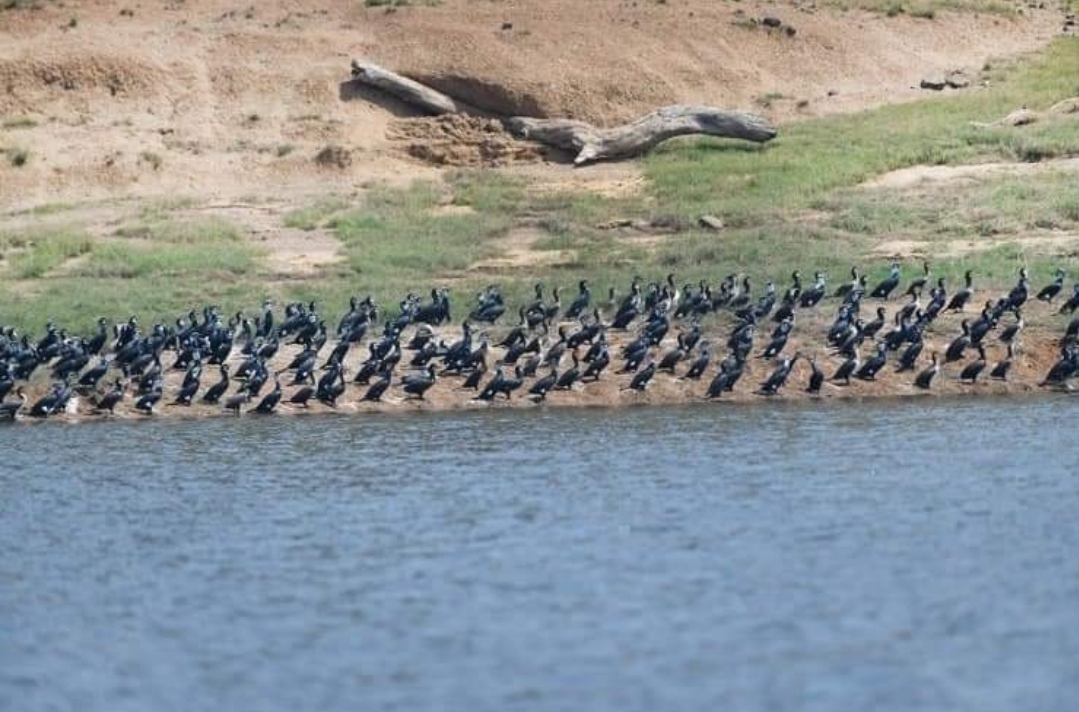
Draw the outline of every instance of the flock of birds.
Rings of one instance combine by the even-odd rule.
[[[284,404],[304,408],[313,400],[334,408],[352,384],[361,388],[360,401],[377,402],[396,388],[407,398],[422,399],[441,379],[453,378],[479,402],[510,398],[519,391],[537,403],[557,391],[587,388],[612,371],[625,376],[623,390],[642,392],[660,371],[691,381],[709,380],[702,396],[712,400],[732,391],[754,358],[773,365],[754,392],[773,397],[787,385],[796,362],[803,358],[810,364],[804,390],[817,395],[827,382],[843,388],[855,381],[874,381],[893,360],[896,373],[913,372],[913,387],[929,390],[943,368],[958,362],[960,383],[975,384],[988,367],[990,378],[1007,380],[1025,325],[1023,310],[1032,294],[1025,268],[1008,294],[986,301],[977,316],[966,315],[974,300],[973,275],[967,270],[963,287],[948,295],[944,278],[932,279],[930,264],[901,291],[901,267],[893,262],[888,277],[869,290],[866,276],[851,268],[851,280],[830,291],[824,274],[816,273],[812,284],[804,285],[797,271],[781,295],[772,281],[755,297],[750,278],[730,274],[715,289],[706,281],[677,287],[674,275],[646,285],[636,277],[621,300],[611,288],[605,305],[599,305],[587,280],[579,282],[576,298],[564,309],[557,287],[548,300],[542,283],[535,286],[535,297],[516,311],[518,321],[495,342],[489,332],[508,312],[499,288],[491,285],[479,293],[457,339],[448,344],[435,329],[452,321],[449,293],[433,288],[429,301],[409,293],[401,303],[397,314],[380,322],[381,309],[370,297],[353,300],[333,331],[314,303],[291,303],[279,317],[268,300],[258,315],[223,317],[213,305],[144,331],[135,315],[115,326],[100,318],[95,335],[76,337],[51,323],[36,341],[10,327],[0,327],[0,419],[40,418],[78,410],[81,395],[93,413],[112,414],[127,401],[139,413],[152,414],[159,405],[185,407],[199,402],[234,412],[273,413]],[[830,298],[838,308],[823,337],[838,366],[828,376],[813,355],[787,349],[799,314],[818,309]],[[1079,374],[1079,317],[1071,319],[1058,343],[1060,354],[1039,385],[1071,389],[1069,382]],[[1058,269],[1056,279],[1032,296],[1067,315],[1079,309],[1079,282],[1065,292],[1065,272]],[[960,330],[944,350],[923,356],[926,331],[943,312],[963,313]],[[701,319],[716,313],[729,315],[729,330],[716,339],[704,337]],[[24,386],[38,372],[47,370],[54,383],[31,404]],[[992,333],[1007,351],[990,369],[985,348]],[[355,369],[346,369],[346,356],[366,342],[367,355]],[[165,398],[166,371],[183,372],[178,387]],[[884,304],[898,293],[908,298],[889,319]],[[204,386],[204,370],[216,367],[218,378]],[[666,338],[673,324],[678,331],[673,343]]]

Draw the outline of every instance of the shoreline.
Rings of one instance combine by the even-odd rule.
[[[536,403],[525,395],[535,379],[527,379],[508,401],[500,395],[491,403],[473,400],[477,392],[460,388],[465,376],[440,376],[424,400],[403,398],[399,377],[414,370],[399,364],[394,373],[394,381],[381,402],[360,402],[367,386],[351,382],[367,350],[368,339],[353,346],[345,360],[347,388],[334,409],[313,399],[307,409],[286,403],[297,387],[288,385],[293,375],[283,370],[300,347],[284,344],[271,361],[271,372],[282,370],[283,400],[272,414],[253,413],[257,401],[272,390],[272,379],[238,416],[219,405],[207,405],[196,399],[190,406],[169,405],[185,372],[166,370],[164,395],[151,416],[134,410],[134,397],[128,392],[115,415],[93,413],[88,396],[74,396],[75,408],[46,418],[33,418],[25,412],[11,425],[56,422],[74,425],[92,422],[156,420],[188,420],[209,418],[395,415],[500,410],[582,408],[601,409],[650,406],[709,405],[790,402],[824,402],[955,397],[1027,398],[1068,394],[1066,386],[1038,386],[1059,354],[1059,330],[1037,317],[1027,327],[1007,382],[989,379],[988,372],[1006,349],[993,334],[986,336],[987,368],[974,386],[959,382],[958,374],[974,355],[942,367],[928,392],[912,385],[916,374],[928,364],[928,354],[935,350],[943,353],[962,319],[971,317],[969,313],[943,315],[925,336],[925,349],[914,371],[895,373],[896,353],[874,381],[852,380],[849,386],[826,381],[819,395],[804,392],[811,368],[803,358],[795,363],[786,386],[773,396],[757,394],[759,383],[768,377],[778,360],[755,357],[767,339],[762,337],[734,391],[710,400],[704,395],[726,350],[718,346],[725,340],[730,321],[729,315],[709,316],[703,339],[714,344],[713,362],[700,380],[688,380],[659,371],[643,393],[625,390],[633,374],[618,374],[620,347],[634,336],[634,331],[608,332],[612,362],[598,382],[576,383],[570,391],[551,391],[544,402]],[[830,378],[841,359],[827,354],[818,344],[827,322],[827,305],[803,316],[784,353],[816,353],[819,368]],[[46,392],[52,381],[41,372],[25,387],[29,406]],[[676,332],[687,323],[677,322],[655,352],[657,358],[675,345]],[[437,338],[456,339],[460,334],[460,325],[437,327]],[[217,367],[205,365],[201,392],[218,379]],[[489,327],[493,341],[510,326]],[[236,352],[226,361],[233,367],[243,360]],[[107,384],[117,376],[112,370],[100,383]],[[492,364],[502,350],[491,346]],[[329,340],[321,353],[328,354],[335,344]],[[401,363],[406,363],[412,352],[405,351]],[[481,383],[491,379],[492,365]],[[684,360],[678,374],[689,368]],[[543,366],[538,373],[541,377],[549,371]],[[561,363],[569,364],[568,351]],[[235,379],[228,394],[235,392]]]

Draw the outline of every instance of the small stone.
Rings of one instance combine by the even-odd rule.
[[[725,225],[722,219],[710,214],[699,216],[698,223],[702,228],[714,231],[719,231],[723,229]]]

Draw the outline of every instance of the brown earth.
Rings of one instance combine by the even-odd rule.
[[[359,55],[426,80],[485,107],[507,113],[565,115],[610,124],[670,102],[701,102],[758,111],[778,120],[854,110],[918,96],[921,76],[959,67],[977,71],[988,58],[1037,50],[1057,32],[1057,11],[1024,8],[1020,17],[942,13],[932,20],[838,11],[805,3],[724,2],[693,0],[654,2],[544,0],[499,2],[448,0],[387,10],[359,2],[272,0],[255,4],[221,0],[189,0],[131,4],[93,0],[76,4],[39,0],[39,9],[0,10],[0,146],[27,149],[30,160],[19,169],[0,160],[0,210],[13,211],[48,202],[78,203],[116,198],[185,195],[210,203],[254,195],[291,205],[327,192],[350,192],[372,182],[402,182],[438,174],[413,156],[445,163],[533,161],[546,155],[530,145],[513,146],[496,131],[470,125],[446,132],[440,123],[400,121],[414,115],[408,107],[347,82],[349,58]],[[794,36],[749,24],[749,19],[775,14],[797,30]],[[313,159],[328,145],[346,150],[349,161],[324,167]]]

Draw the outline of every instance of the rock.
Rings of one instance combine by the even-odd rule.
[[[970,84],[970,80],[963,70],[957,70],[947,73],[945,80],[948,87],[955,89],[967,88]]]
[[[920,83],[920,88],[935,91],[941,91],[948,86],[946,79],[942,77],[931,77],[929,78],[923,78]]]
[[[779,18],[768,16],[761,18],[760,23],[766,27],[775,28],[780,28],[783,23]]]
[[[725,225],[722,219],[710,214],[699,216],[698,223],[702,228],[714,231],[719,231],[723,229]]]
[[[315,157],[315,162],[319,165],[325,167],[335,167],[341,169],[347,168],[352,162],[352,156],[350,151],[340,146],[330,145],[323,148]]]

